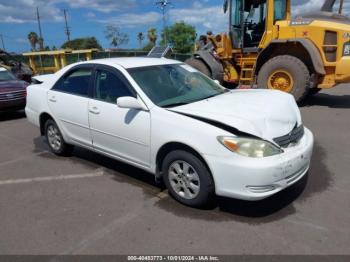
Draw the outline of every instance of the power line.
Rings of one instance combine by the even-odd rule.
[[[65,9],[63,9],[65,22],[65,33],[67,37],[67,40],[70,41],[70,29],[68,25],[67,18],[67,10]]]
[[[165,45],[167,45],[167,41],[166,24],[166,15],[167,9],[171,7],[172,6],[172,2],[168,0],[157,0],[155,4],[160,7],[161,11],[162,11],[163,21],[163,27],[164,39]]]
[[[44,38],[43,40],[41,25],[39,12],[39,8],[37,6],[37,17],[39,32],[39,38],[40,36],[39,42],[40,48],[42,51],[44,44]]]
[[[6,51],[4,42],[3,37],[3,36],[1,33],[0,36],[2,44],[2,48],[5,52]]]

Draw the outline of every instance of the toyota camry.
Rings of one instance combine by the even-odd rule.
[[[313,135],[303,124],[299,110],[292,96],[278,91],[264,90],[228,90],[188,65],[173,60],[153,58],[113,58],[78,63],[66,67],[54,74],[35,77],[35,83],[28,87],[26,113],[28,120],[38,126],[42,135],[46,137],[50,148],[56,155],[69,155],[75,146],[83,147],[143,169],[155,175],[156,180],[163,180],[171,196],[183,204],[195,207],[206,205],[216,195],[252,201],[266,198],[297,182],[306,174],[309,168],[313,145]]]

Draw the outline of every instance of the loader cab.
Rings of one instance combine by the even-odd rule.
[[[232,45],[234,49],[241,49],[245,52],[257,52],[261,41],[267,29],[272,27],[275,22],[279,20],[285,20],[287,16],[289,0],[228,0],[224,2],[224,11],[229,12],[230,22],[230,36],[232,40]]]

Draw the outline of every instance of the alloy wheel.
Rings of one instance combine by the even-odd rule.
[[[200,180],[196,170],[187,162],[181,160],[177,160],[170,165],[168,172],[168,176],[170,184],[172,188],[175,192],[177,194],[181,197],[187,199],[192,199],[196,198],[200,191]]]
[[[50,125],[47,129],[47,133],[48,141],[50,145],[55,151],[59,151],[61,147],[62,143],[61,137],[59,132],[58,128],[53,125]]]

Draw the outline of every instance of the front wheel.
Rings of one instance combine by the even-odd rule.
[[[195,207],[203,207],[210,203],[214,197],[214,182],[208,169],[204,163],[196,156],[188,152],[180,150],[175,150],[177,151],[170,152],[165,158],[162,165],[163,179],[170,195],[179,202],[188,206]]]
[[[49,146],[51,151],[55,154],[61,156],[70,156],[73,150],[73,146],[66,143],[57,125],[54,121],[50,119],[45,124],[45,135]]]
[[[309,92],[312,83],[310,73],[306,65],[299,59],[295,57],[287,55],[280,55],[282,56],[277,56],[271,59],[264,64],[258,74],[257,80],[258,88],[264,88],[278,90],[283,91],[289,93],[294,96],[294,97],[297,102],[301,102],[305,98]]]

